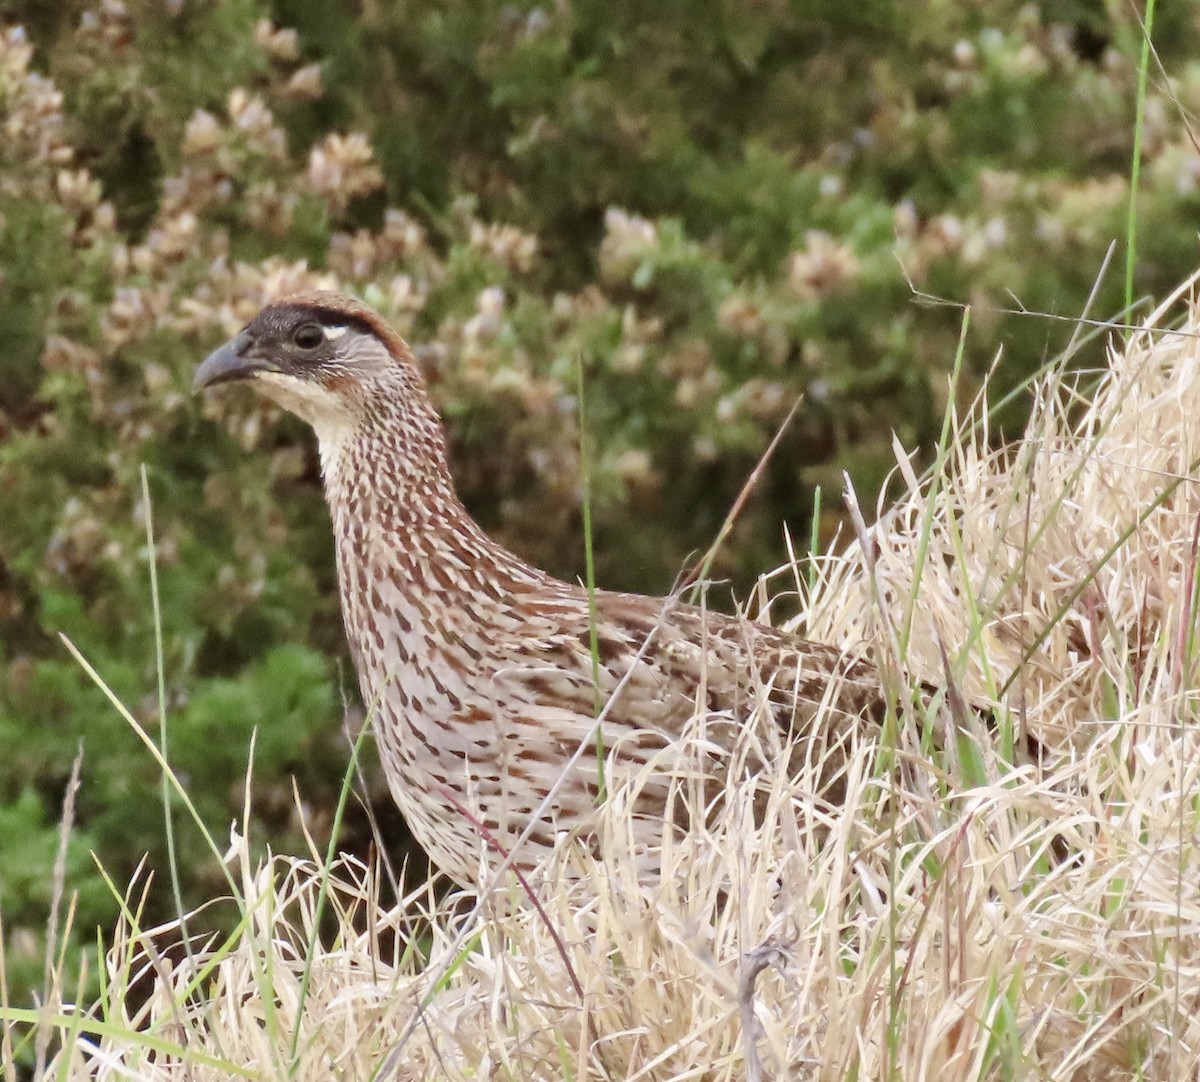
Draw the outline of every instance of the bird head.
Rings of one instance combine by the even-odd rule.
[[[194,377],[193,391],[232,381],[251,381],[261,392],[312,425],[320,438],[359,424],[386,403],[400,406],[425,403],[425,394],[408,346],[373,309],[352,298],[332,292],[305,292],[268,304],[242,331],[203,360]]]

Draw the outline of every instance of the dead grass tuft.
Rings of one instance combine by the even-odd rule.
[[[805,598],[799,626],[810,637],[868,647],[897,675],[951,683],[965,698],[999,703],[1000,735],[1027,728],[1051,748],[1044,770],[982,755],[983,772],[967,768],[969,745],[923,754],[916,733],[854,749],[844,813],[830,820],[807,797],[805,778],[742,779],[733,756],[720,813],[665,850],[661,881],[640,882],[621,790],[605,806],[605,864],[568,842],[538,888],[544,915],[529,907],[514,881],[488,896],[471,922],[460,897],[391,899],[376,868],[278,856],[257,867],[236,835],[226,860],[241,889],[244,924],[228,941],[194,944],[190,960],[160,958],[131,911],[110,939],[103,1001],[83,1012],[58,999],[46,1015],[62,1037],[56,1070],[69,1079],[386,1078],[637,1079],[894,1078],[1192,1078],[1200,1067],[1200,887],[1196,613],[1200,442],[1200,310],[1191,302],[1178,330],[1164,330],[1165,305],[1102,373],[1043,374],[1026,438],[1003,452],[991,451],[983,405],[953,416],[940,468],[919,479],[902,456],[898,467],[907,491],[849,553],[791,570]],[[328,888],[321,947],[309,954],[322,889]],[[1077,856],[1057,863],[1046,857],[1056,834]],[[135,1011],[127,1007],[135,976],[151,993]],[[677,798],[691,800],[693,789],[681,775]]]

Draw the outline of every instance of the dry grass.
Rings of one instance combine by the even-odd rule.
[[[391,898],[378,871],[344,860],[276,858],[256,869],[239,837],[226,855],[246,917],[237,935],[167,961],[130,912],[111,938],[103,999],[86,1012],[52,1001],[42,1024],[61,1030],[56,1070],[62,1078],[561,1079],[1193,1078],[1200,1072],[1200,729],[1196,728],[1196,613],[1200,440],[1200,310],[1191,305],[1178,330],[1164,331],[1165,306],[1101,374],[1041,377],[1027,438],[1002,454],[990,452],[980,405],[951,421],[940,466],[921,482],[901,463],[909,491],[848,554],[792,570],[804,596],[807,635],[872,648],[901,694],[911,676],[945,682],[944,647],[954,688],[969,698],[1003,703],[1000,734],[1026,726],[1052,748],[1047,768],[1007,767],[979,734],[931,754],[912,724],[854,751],[844,814],[824,823],[803,779],[742,780],[733,757],[722,814],[665,853],[663,880],[639,884],[619,791],[605,808],[605,865],[567,843],[537,889],[545,912],[529,907],[516,883],[499,884],[470,914],[471,899]],[[1056,865],[1045,854],[1056,833],[1079,855]],[[753,785],[768,786],[769,813],[756,825]],[[322,945],[310,949],[323,904]]]

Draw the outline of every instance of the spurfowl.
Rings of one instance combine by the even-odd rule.
[[[689,719],[706,714],[710,747],[729,749],[740,718],[773,715],[779,728],[758,743],[759,765],[781,747],[835,764],[819,770],[829,800],[837,800],[836,750],[865,720],[879,722],[885,706],[875,665],[767,626],[660,599],[600,591],[595,596],[600,693],[595,689],[588,593],[581,587],[554,579],[498,545],[472,520],[453,489],[441,425],[407,345],[373,309],[342,295],[311,291],[268,305],[239,335],[207,357],[195,375],[196,389],[244,379],[315,428],[333,530],[345,628],[392,792],[415,836],[441,870],[463,885],[478,885],[482,870],[499,859],[479,828],[505,849],[527,834],[513,857],[526,870],[539,864],[562,832],[588,838],[600,797],[601,753],[607,779],[671,750]],[[669,782],[652,772],[633,804],[635,840],[651,873],[667,814]],[[607,705],[598,745],[593,733],[598,703]],[[819,712],[821,734],[808,731]]]

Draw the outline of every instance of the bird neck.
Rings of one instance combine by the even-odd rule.
[[[480,582],[491,579],[528,584],[544,582],[547,576],[498,544],[479,527],[460,500],[453,486],[442,428],[430,404],[412,400],[392,400],[351,427],[318,433],[324,486],[333,521],[339,561],[344,575],[354,566],[388,570],[411,593],[464,591],[476,596]]]

